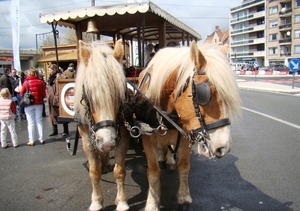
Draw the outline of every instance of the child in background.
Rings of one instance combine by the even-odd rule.
[[[6,148],[10,145],[6,142],[7,129],[9,129],[11,135],[12,141],[14,147],[18,147],[18,139],[15,128],[15,123],[14,118],[15,120],[16,107],[12,100],[10,93],[8,89],[9,88],[3,88],[0,93],[0,111],[1,131],[1,142],[2,148]]]

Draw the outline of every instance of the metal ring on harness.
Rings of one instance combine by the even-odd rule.
[[[138,138],[142,133],[139,127],[137,126],[133,126],[132,128],[131,126],[130,132],[129,130],[131,137],[136,138]]]
[[[157,130],[157,134],[160,136],[162,136],[167,135],[165,134],[169,131],[164,129],[168,128],[167,127],[163,125],[159,125],[156,129]],[[158,132],[161,131],[160,130],[165,132],[162,133]]]

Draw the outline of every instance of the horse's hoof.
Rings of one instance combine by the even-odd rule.
[[[164,161],[160,161],[158,162],[159,164],[159,168],[162,169],[166,169],[166,165]]]
[[[166,167],[167,171],[168,171],[172,172],[176,170],[176,165],[174,164],[166,164]]]
[[[178,211],[190,211],[190,204],[179,204],[178,209]]]
[[[127,203],[128,202],[119,202],[117,207],[116,210],[117,211],[129,211],[129,207]]]

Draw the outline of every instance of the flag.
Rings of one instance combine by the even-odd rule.
[[[13,51],[13,57],[14,63],[13,67],[18,71],[22,70],[21,69],[20,60],[19,48],[20,34],[19,13],[20,12],[19,5],[20,4],[19,0],[11,0],[11,19],[12,33]]]

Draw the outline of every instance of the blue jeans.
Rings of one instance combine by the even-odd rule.
[[[25,111],[27,119],[27,123],[28,135],[29,142],[34,142],[35,140],[35,126],[37,126],[38,134],[39,137],[38,138],[39,141],[43,141],[44,139],[44,135],[42,117],[42,112],[43,106],[42,104],[40,105],[33,105],[26,107],[25,106]]]

